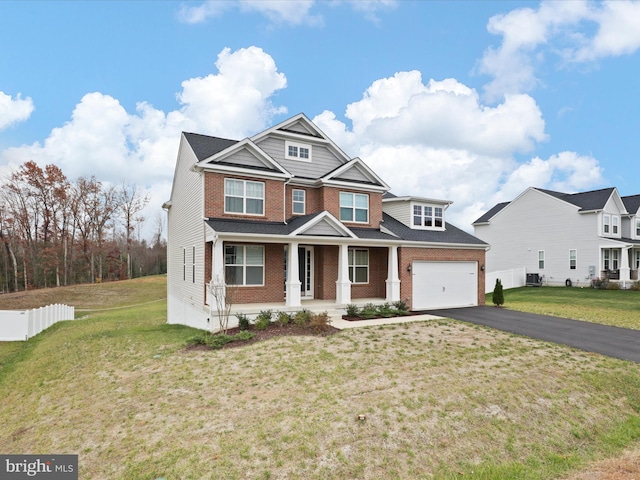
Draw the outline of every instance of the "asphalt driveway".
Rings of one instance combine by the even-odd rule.
[[[612,357],[640,363],[640,330],[635,330],[557,317],[520,312],[492,306],[471,307],[425,311],[421,313],[451,318],[537,339],[566,345],[587,351],[598,353]]]

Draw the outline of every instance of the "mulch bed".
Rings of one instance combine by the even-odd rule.
[[[324,330],[319,331],[308,326],[302,326],[294,324],[280,325],[276,323],[271,323],[266,329],[258,331],[252,323],[247,330],[254,334],[254,337],[248,340],[233,341],[224,345],[222,349],[236,348],[252,344],[276,337],[285,336],[312,336],[325,337],[341,331],[335,327],[327,326]],[[193,345],[186,347],[189,350],[212,350],[208,345]],[[227,330],[227,335],[231,336],[240,332],[240,328],[236,327]]]
[[[389,317],[385,317],[381,315],[374,316],[370,318],[366,318],[358,316],[353,316],[343,315],[342,318],[343,319],[347,321],[358,321],[369,320],[387,318],[394,318],[397,316]],[[419,312],[410,312],[409,313],[402,315],[397,315],[399,316],[406,317],[418,315],[422,314]]]

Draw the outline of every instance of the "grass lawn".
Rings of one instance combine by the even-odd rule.
[[[560,478],[596,460],[615,456],[640,442],[640,365],[514,336],[451,320],[443,320],[351,329],[326,337],[281,337],[244,347],[218,351],[185,350],[184,341],[195,333],[191,328],[166,325],[166,302],[157,302],[147,281],[155,285],[156,295],[164,295],[164,276],[140,281],[145,294],[129,296],[134,307],[109,310],[98,297],[92,305],[90,289],[85,292],[82,308],[95,311],[88,318],[60,323],[26,342],[0,343],[0,404],[0,451],[4,453],[78,453],[81,479],[458,479],[527,479]],[[126,284],[126,290],[136,290],[138,280]],[[511,295],[506,291],[506,304],[510,307]],[[547,297],[546,290],[533,289]]]
[[[504,306],[510,309],[548,315],[557,316],[634,329],[640,329],[640,291],[620,290],[603,290],[588,288],[545,287],[524,287],[504,291],[505,302]],[[486,295],[486,305],[492,305],[492,293]]]

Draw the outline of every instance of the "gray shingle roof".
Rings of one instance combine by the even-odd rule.
[[[433,230],[424,230],[412,229],[389,215],[383,212],[383,226],[403,240],[430,243],[481,245],[488,245],[487,243],[447,222],[445,231]]]
[[[627,210],[631,214],[636,214],[640,208],[640,195],[636,195],[632,196],[626,196],[621,198]]]
[[[387,214],[383,212],[383,226],[397,236],[385,233],[379,229],[369,228],[359,228],[355,227],[350,229],[358,238],[372,240],[388,240],[450,244],[477,245],[487,245],[486,243],[470,234],[461,230],[447,222],[445,231],[413,230]],[[206,222],[212,229],[219,232],[249,234],[269,236],[284,236],[288,235],[321,213],[316,213],[292,218],[287,223],[213,218],[209,218]]]
[[[585,192],[570,194],[549,190],[538,188],[534,189],[545,193],[561,200],[579,207],[581,211],[602,210],[616,188],[608,188]],[[497,204],[475,221],[472,223],[475,224],[488,222],[494,216],[512,202],[504,202]],[[638,201],[640,206],[640,198]]]
[[[198,160],[201,161],[214,155],[237,143],[237,140],[226,139],[199,134],[193,133],[183,132],[186,139],[193,150]]]

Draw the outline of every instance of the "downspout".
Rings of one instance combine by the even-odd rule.
[[[292,178],[290,178],[284,182],[283,187],[283,222],[286,226],[287,224],[286,211],[286,203],[287,199],[286,194],[286,186],[291,182]]]

